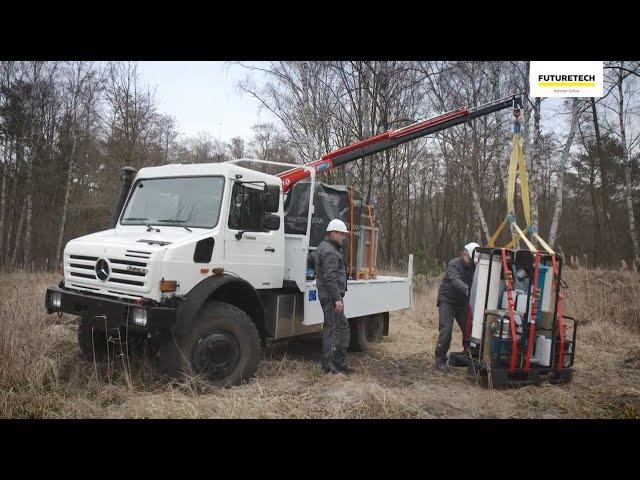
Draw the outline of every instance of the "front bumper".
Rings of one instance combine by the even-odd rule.
[[[48,313],[61,312],[81,316],[86,316],[89,322],[93,323],[95,328],[106,330],[126,325],[134,329],[147,330],[156,330],[170,328],[176,323],[176,307],[150,304],[140,304],[133,301],[120,300],[66,289],[62,287],[47,288],[45,299],[45,307]],[[133,308],[144,308],[147,313],[147,321],[145,327],[133,324]],[[60,305],[55,308],[52,303],[52,297],[55,292],[61,295]]]

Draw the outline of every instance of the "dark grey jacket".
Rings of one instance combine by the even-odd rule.
[[[347,278],[344,260],[339,246],[327,238],[320,243],[315,252],[315,273],[319,299],[328,299],[334,302],[343,298],[346,291]]]
[[[460,256],[449,261],[446,273],[438,292],[437,302],[438,306],[442,302],[446,302],[458,306],[464,306],[468,301],[468,295],[472,284],[475,267],[475,263],[466,264]]]

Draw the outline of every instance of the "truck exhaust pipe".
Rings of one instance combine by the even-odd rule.
[[[134,167],[125,166],[123,169],[122,185],[119,198],[116,205],[111,224],[111,228],[115,228],[117,224],[118,220],[123,208],[132,186],[133,180],[137,171]]]

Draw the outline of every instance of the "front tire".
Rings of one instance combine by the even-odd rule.
[[[161,345],[158,354],[158,369],[163,373],[173,376],[184,374],[201,376],[214,386],[238,385],[254,376],[262,356],[262,347],[259,333],[251,318],[243,311],[233,305],[216,301],[205,304],[190,332],[184,335],[170,334],[168,339]]]
[[[358,352],[368,350],[375,343],[379,342],[383,335],[384,331],[384,323],[385,319],[383,314],[377,314],[368,316],[354,318],[350,319],[350,350]]]

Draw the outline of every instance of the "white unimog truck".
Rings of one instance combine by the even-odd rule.
[[[323,317],[314,280],[307,277],[316,174],[414,139],[514,105],[520,99],[514,96],[478,107],[460,109],[392,131],[385,132],[330,153],[310,164],[298,166],[255,160],[243,160],[214,164],[182,164],[143,168],[138,171],[126,168],[122,190],[111,229],[71,240],[64,249],[64,278],[57,287],[46,289],[45,305],[48,313],[63,312],[79,316],[78,341],[82,353],[87,359],[104,360],[119,342],[129,346],[143,340],[152,347],[159,370],[173,375],[183,372],[200,374],[216,385],[237,384],[255,374],[266,341],[290,338],[322,330]],[[352,328],[351,347],[359,351],[388,333],[389,312],[412,307],[412,256],[408,256],[408,277],[351,275],[343,304]],[[291,186],[303,179],[309,180],[306,232],[285,233],[285,200]],[[276,176],[239,166],[240,162],[291,168]],[[369,267],[372,263],[374,243],[369,248]]]
[[[114,228],[71,240],[64,249],[64,278],[58,287],[47,289],[46,307],[49,312],[64,312],[79,316],[78,340],[81,351],[87,359],[104,359],[117,341],[144,339],[156,347],[157,365],[166,373],[190,372],[204,375],[214,384],[237,384],[255,373],[266,341],[283,339],[320,331],[323,319],[314,280],[306,279],[312,207],[309,211],[306,235],[284,234],[284,196],[281,178],[231,163],[162,166],[143,168],[138,172]],[[411,307],[411,258],[407,277],[378,276],[369,280],[350,280],[345,298],[345,313],[352,323],[352,349],[364,349],[388,332],[389,312]],[[310,195],[313,195],[315,177],[312,173]]]

